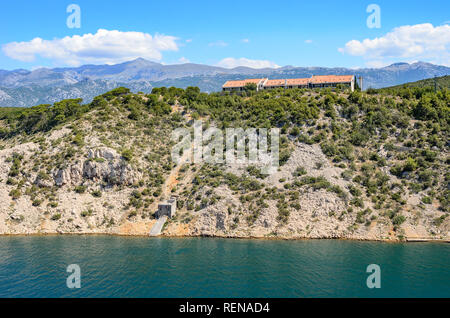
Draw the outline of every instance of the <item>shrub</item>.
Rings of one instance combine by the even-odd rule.
[[[278,208],[278,214],[277,219],[282,223],[287,223],[290,213],[285,203],[279,203],[277,204]]]
[[[256,91],[257,89],[257,85],[254,83],[248,83],[244,86],[244,90],[247,91]]]
[[[18,189],[14,189],[12,190],[11,190],[9,194],[12,198],[14,200],[18,199],[21,195],[21,191]]]
[[[129,94],[130,92],[131,91],[127,88],[123,87],[119,87],[114,89],[109,92],[103,94],[102,97],[108,100],[111,100],[112,98],[120,96]]]
[[[352,185],[349,187],[349,191],[352,195],[353,196],[358,197],[362,195],[361,189],[360,191],[357,187],[356,187]]]
[[[341,173],[341,177],[348,181],[350,181],[353,174],[354,173],[350,170],[346,170]]]
[[[58,202],[49,202],[47,206],[54,208],[58,206]]]
[[[393,224],[399,226],[397,225],[401,225],[406,219],[405,216],[401,215],[397,215],[393,217],[392,222]]]
[[[75,136],[74,137],[72,142],[76,145],[80,147],[82,147],[84,144],[84,137],[82,133],[81,132],[77,132]]]
[[[296,126],[292,128],[290,132],[290,135],[295,136],[301,135],[300,134],[300,129]]]
[[[131,196],[137,199],[139,199],[143,196],[142,195],[138,190],[133,190],[131,194]]]
[[[128,149],[124,149],[121,154],[124,159],[124,160],[129,161],[131,161],[133,157],[133,153],[132,150]]]
[[[81,212],[81,216],[84,217],[91,216],[93,213],[92,209],[88,209],[88,210]]]
[[[76,186],[74,190],[75,192],[80,194],[85,192],[87,188],[86,186],[82,185],[78,186]]]
[[[99,190],[95,190],[91,192],[91,195],[95,197],[100,197],[102,196],[102,192]]]
[[[403,167],[403,171],[411,172],[417,169],[417,162],[413,159],[410,157],[408,157]]]
[[[43,201],[40,199],[35,199],[34,201],[33,199],[32,205],[35,206],[39,206],[41,205]]]
[[[433,223],[434,225],[439,227],[447,217],[448,215],[449,214],[445,214],[440,217],[435,218],[433,221]]]
[[[426,196],[422,198],[421,201],[426,204],[431,204],[432,202],[432,198],[428,196]]]
[[[137,216],[137,211],[133,210],[135,211],[132,211],[129,213],[128,218],[131,218]]]
[[[61,214],[59,213],[57,213],[51,216],[51,220],[56,221],[60,219],[61,219]]]
[[[297,177],[299,176],[306,175],[307,173],[306,169],[305,168],[300,166],[301,167],[297,167],[293,174],[293,176]]]

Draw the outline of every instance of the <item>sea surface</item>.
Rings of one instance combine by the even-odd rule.
[[[203,238],[160,238],[97,236],[45,236],[41,237],[0,237],[0,297],[450,297],[450,245],[445,243],[391,243],[326,240],[281,241],[275,240],[246,240]],[[369,264],[380,265],[380,288],[369,289],[366,282],[369,275],[366,271]],[[81,288],[67,288],[67,278],[74,273],[66,271],[69,264],[77,264],[80,269]]]

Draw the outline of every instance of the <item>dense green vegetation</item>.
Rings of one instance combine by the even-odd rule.
[[[406,88],[412,88],[416,87],[421,88],[432,88],[434,91],[435,85],[436,82],[436,86],[437,90],[448,89],[450,89],[450,75],[445,76],[426,79],[414,82],[407,83],[382,89],[380,89],[381,91],[386,90]]]

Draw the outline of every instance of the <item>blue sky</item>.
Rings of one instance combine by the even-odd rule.
[[[240,65],[261,66],[305,66],[352,67],[381,66],[400,61],[411,62],[421,60],[450,66],[450,1],[405,1],[401,0],[391,1],[345,1],[301,1],[232,0],[222,1],[155,1],[73,0],[69,1],[53,0],[28,1],[16,0],[3,2],[0,14],[0,69],[32,69],[42,66],[75,66],[88,63],[97,64],[121,62],[139,56],[166,64],[189,62],[230,67]],[[69,15],[66,11],[67,6],[73,3],[81,7],[81,28],[68,29],[66,22]],[[381,28],[368,28],[366,21],[370,13],[366,12],[367,5],[376,3],[381,10]],[[35,37],[43,40],[31,42]]]

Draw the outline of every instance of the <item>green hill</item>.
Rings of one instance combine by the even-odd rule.
[[[436,78],[430,78],[414,82],[407,83],[400,85],[393,86],[380,89],[381,91],[386,90],[394,89],[413,88],[429,88],[433,90],[434,90],[435,86],[435,82],[437,90],[448,89],[450,89],[450,75],[446,75],[448,76],[434,77]]]
[[[392,88],[386,91],[353,92],[330,89],[304,90],[277,90],[236,94],[218,93],[205,94],[195,87],[183,88],[154,88],[151,94],[132,94],[127,88],[119,88],[97,97],[87,105],[79,99],[64,100],[58,103],[17,110],[0,110],[0,234],[39,233],[104,233],[130,235],[147,235],[154,222],[158,203],[172,195],[177,195],[177,215],[165,225],[163,235],[192,236],[373,239],[377,240],[410,238],[449,239],[450,219],[446,217],[450,211],[450,158],[449,154],[450,90],[443,90],[435,93],[427,88]],[[256,165],[235,165],[186,162],[177,167],[170,156],[174,143],[170,135],[177,127],[192,130],[192,120],[203,120],[203,128],[280,128],[280,168],[271,175],[263,175]]]

